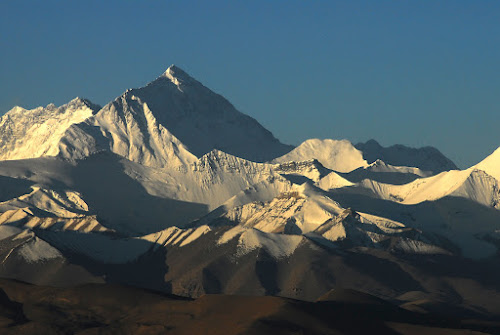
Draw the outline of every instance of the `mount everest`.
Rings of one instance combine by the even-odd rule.
[[[190,296],[212,293],[269,294],[312,300],[337,286],[357,289],[405,304],[415,295],[435,305],[457,303],[460,308],[469,312],[500,313],[500,308],[491,302],[500,298],[500,288],[493,281],[500,278],[497,268],[500,242],[500,148],[470,169],[460,170],[435,148],[382,147],[374,140],[354,145],[346,140],[310,139],[295,148],[280,142],[254,119],[237,111],[227,100],[204,86],[175,65],[145,87],[128,90],[102,108],[84,99],[77,98],[60,107],[50,105],[29,110],[17,106],[0,118],[0,275],[40,284],[65,285],[87,282],[119,282]],[[442,264],[442,274],[434,268]]]

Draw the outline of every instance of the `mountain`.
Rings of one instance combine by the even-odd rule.
[[[258,162],[268,161],[289,151],[294,147],[281,143],[254,119],[236,110],[226,99],[207,88],[180,69],[173,65],[155,80],[142,88],[129,90],[102,108],[91,103],[87,100],[77,98],[58,108],[52,104],[31,110],[15,107],[0,119],[0,159],[19,159],[58,155],[68,159],[81,159],[91,154],[104,150],[109,150],[132,161],[148,166],[159,167],[189,164],[215,148],[236,156]]]
[[[281,143],[254,119],[236,110],[226,99],[207,88],[173,64],[158,78],[144,87],[129,90],[101,109],[98,113],[81,124],[74,126],[62,140],[64,157],[81,158],[93,152],[108,149],[134,162],[153,167],[163,167],[167,165],[180,165],[193,163],[197,158],[215,149],[243,158],[258,162],[268,161],[287,152],[293,148]]]
[[[485,172],[496,179],[496,180],[500,182],[500,147],[499,147],[490,155],[482,161],[473,167],[473,168],[481,170]]]
[[[346,239],[336,242],[321,237],[321,230],[314,234],[298,235],[267,233],[252,227],[232,226],[199,227],[182,229],[173,227],[157,233],[139,237],[125,238],[110,234],[35,229],[27,235],[20,230],[7,232],[7,227],[2,225],[0,231],[2,237],[0,255],[3,261],[0,276],[25,280],[41,285],[71,286],[84,283],[119,283],[159,290],[184,296],[199,297],[205,294],[275,295],[304,300],[315,300],[334,288],[357,289],[400,304],[414,304],[449,316],[490,317],[500,314],[497,302],[500,297],[496,284],[500,278],[495,259],[487,259],[480,262],[454,256],[451,252],[426,247],[416,239],[418,233],[392,223],[379,221],[380,229],[392,230],[396,239],[377,240],[376,230],[369,230],[363,235],[358,233],[356,214],[349,211],[342,214],[336,222],[347,231],[347,237],[353,235],[356,239]],[[372,241],[372,247],[355,247],[358,236],[362,242]],[[369,226],[377,219],[372,216],[364,225]],[[415,246],[426,252],[415,254]]]
[[[85,159],[73,162],[53,157],[47,157],[29,160],[6,161],[0,162],[0,175],[5,194],[0,205],[0,223],[6,223],[15,212],[20,211],[20,216],[51,218],[60,222],[65,218],[97,216],[106,227],[125,235],[137,235],[155,232],[174,225],[181,226],[204,215],[221,205],[236,194],[260,183],[272,188],[287,181],[274,172],[271,165],[252,162],[214,150],[187,166],[158,169],[139,164],[107,151],[91,155]]]
[[[29,110],[16,106],[0,118],[0,160],[34,158],[44,156],[56,156],[60,153],[59,143],[67,130],[73,125],[82,122],[97,112],[101,108],[85,99],[75,98],[68,103],[57,108],[54,104]]]
[[[265,202],[253,202],[231,208],[218,217],[209,214],[210,221],[202,219],[200,223],[209,226],[219,226],[221,221],[225,223],[232,222],[237,226],[225,234],[220,240],[224,243],[240,234],[239,242],[243,245],[242,249],[250,247],[244,245],[253,245],[254,248],[259,245],[258,240],[266,241],[266,233],[275,233],[290,235],[289,237],[282,236],[279,245],[286,254],[293,253],[302,239],[297,237],[302,235],[321,245],[333,248],[346,245],[357,246],[362,246],[380,249],[404,250],[411,253],[426,253],[447,254],[447,251],[433,245],[430,239],[420,232],[408,227],[401,223],[385,218],[363,213],[357,213],[349,209],[344,209],[323,191],[306,183],[287,192],[281,193],[272,200]],[[276,257],[280,257],[268,243],[262,243]]]
[[[327,139],[323,140],[317,139],[311,139],[304,142],[288,153],[273,160],[272,163],[282,163],[290,161],[304,161],[314,159],[318,160],[322,165],[332,170],[340,172],[349,172],[360,167],[364,167],[368,165],[366,161],[362,158],[362,153],[352,145],[352,143],[346,140],[335,140]]]
[[[401,145],[394,145],[390,147],[383,147],[376,141],[372,139],[364,143],[359,143],[354,146],[363,153],[363,157],[368,163],[372,163],[379,159],[390,165],[399,166],[405,166],[418,168],[424,171],[430,171],[435,174],[440,172],[458,169],[456,165],[449,159],[444,156],[440,151],[433,147],[413,148]]]
[[[383,198],[387,199],[392,198],[392,199],[405,204],[415,204],[427,201],[433,201],[448,196],[453,196],[466,198],[487,206],[496,207],[500,200],[498,181],[483,171],[472,168],[470,169],[461,171],[455,170],[441,173],[435,176],[418,179],[410,183],[402,185],[393,185],[376,182],[372,180],[364,180],[364,187],[372,189],[377,194]]]
[[[336,296],[330,289],[339,287],[365,292],[417,310],[434,311],[470,317],[500,315],[500,271],[497,266],[500,247],[500,199],[498,175],[498,151],[470,169],[443,171],[455,165],[433,148],[412,149],[400,146],[383,148],[373,141],[358,148],[345,140],[307,140],[295,149],[280,143],[256,121],[236,111],[231,104],[173,65],[161,76],[143,88],[131,89],[101,108],[79,98],[59,108],[51,105],[28,111],[16,107],[1,119],[0,206],[0,276],[46,285],[65,286],[88,283],[120,283],[191,297],[214,294],[273,295],[306,300]]]
[[[403,166],[394,166],[386,163],[379,159],[365,167],[361,167],[348,173],[342,175],[352,182],[359,182],[365,179],[391,184],[401,185],[402,184],[406,184],[420,178],[431,176],[434,173],[427,171],[423,171],[418,168]]]

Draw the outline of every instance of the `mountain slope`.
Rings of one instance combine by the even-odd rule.
[[[19,210],[44,217],[58,217],[96,216],[102,225],[126,235],[135,235],[155,232],[174,225],[182,226],[206,214],[224,203],[238,193],[260,184],[271,189],[287,182],[272,170],[272,165],[252,162],[215,150],[213,150],[189,165],[158,169],[133,162],[107,151],[91,155],[85,159],[70,163],[60,158],[40,158],[36,159],[0,162],[1,189],[0,194],[4,201],[0,206],[0,224],[5,222],[12,214],[4,214]],[[18,214],[25,220],[26,215]],[[275,179],[283,179],[280,183]]]
[[[299,186],[292,187],[286,192],[282,192],[272,199],[267,201],[255,201],[231,207],[227,202],[222,210],[218,209],[199,220],[198,225],[218,226],[225,225],[236,225],[231,236],[235,236],[244,233],[248,235],[248,229],[254,229],[260,232],[255,236],[263,236],[259,239],[265,241],[263,233],[285,234],[290,235],[289,239],[303,235],[326,247],[333,248],[345,246],[356,247],[365,247],[403,251],[409,253],[424,253],[443,254],[450,253],[425,236],[425,232],[413,229],[391,219],[345,209],[330,198],[327,193],[313,186],[309,182]],[[249,244],[256,245],[255,238],[251,238]],[[282,240],[278,245],[284,245]]]
[[[55,156],[59,154],[59,142],[67,130],[74,124],[79,123],[90,117],[101,108],[87,100],[79,98],[75,98],[68,103],[59,107],[51,104],[45,107],[39,107],[31,110],[27,110],[21,107],[15,107],[0,118],[0,160],[7,160],[33,158],[44,156]]]
[[[291,161],[299,162],[313,159],[317,159],[323,166],[329,169],[340,172],[349,172],[360,167],[364,167],[368,165],[366,161],[362,158],[362,153],[358,150],[347,140],[335,140],[327,139],[323,140],[317,139],[309,139],[288,153],[273,160],[272,163],[283,163]]]
[[[493,152],[493,153],[476,165],[473,168],[482,170],[499,181],[500,183],[500,147]]]
[[[496,207],[500,202],[499,185],[497,180],[481,170],[470,168],[471,169],[461,171],[455,170],[441,173],[435,176],[418,179],[410,183],[402,185],[394,185],[386,184],[367,179],[361,182],[362,186],[367,189],[371,189],[374,193],[384,199],[395,201],[405,204],[415,204],[427,201],[432,201],[440,199],[447,196],[453,196],[465,198],[489,207]]]
[[[128,90],[124,94],[102,108],[96,115],[80,125],[75,125],[63,140],[65,157],[80,158],[97,151],[108,149],[130,160],[147,166],[158,167],[189,164],[215,148],[236,156],[258,162],[266,161],[288,152],[292,147],[281,143],[254,119],[238,111],[224,98],[208,89],[176,66],[171,66],[158,78],[144,87]]]
[[[282,144],[254,120],[240,113],[228,102],[173,65],[156,80],[142,88],[129,90],[99,110],[87,101],[77,99],[58,109],[53,106],[27,111],[17,108],[1,119],[0,196],[0,275],[54,285],[94,281],[119,282],[192,296],[212,293],[265,294],[314,299],[336,286],[358,289],[383,297],[413,303],[409,297],[442,298],[449,306],[460,305],[459,310],[500,312],[498,304],[500,273],[497,266],[500,243],[500,219],[499,150],[470,170],[437,172],[455,166],[434,148],[413,149],[400,146],[383,148],[375,142],[367,142],[362,152],[348,141],[311,139],[294,149]],[[419,303],[412,307],[426,309],[427,303]]]
[[[366,167],[362,167],[343,175],[347,179],[352,182],[359,182],[365,179],[391,184],[400,185],[409,183],[419,178],[431,176],[433,172],[423,171],[417,168],[402,166],[392,166],[380,160],[377,160]]]
[[[390,165],[399,166],[405,166],[418,168],[424,171],[430,171],[436,174],[445,171],[458,169],[454,163],[435,148],[431,147],[416,148],[412,148],[401,145],[394,145],[390,147],[383,147],[376,141],[372,139],[364,143],[359,143],[354,146],[362,152],[364,159],[366,159],[370,164],[379,159]]]
[[[61,156],[74,159],[82,159],[90,154],[105,150],[109,150],[132,161],[148,166],[156,167],[175,166],[193,163],[197,158],[166,128],[160,124],[148,105],[129,90],[112,102],[103,107],[96,115],[70,128],[61,141]]]
[[[281,155],[294,148],[280,143],[269,131],[264,128],[254,119],[236,110],[226,99],[207,88],[176,66],[172,65],[165,73],[146,87],[136,90],[132,90],[138,97],[149,104],[161,124],[163,124],[188,147],[190,151],[198,157],[212,150],[217,149],[235,156],[258,162],[266,161]]]

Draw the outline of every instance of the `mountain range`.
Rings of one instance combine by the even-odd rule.
[[[310,139],[296,147],[282,143],[254,119],[236,110],[234,105],[173,65],[143,88],[131,89],[102,107],[79,97],[57,108],[54,104],[29,110],[16,106],[0,119],[0,276],[42,285],[68,286],[92,283],[121,283],[195,298],[208,293],[220,294],[271,295],[314,301],[334,288],[355,289],[390,301],[411,310],[489,317],[500,316],[499,256],[500,240],[500,148],[475,166],[462,170],[435,148],[411,148],[400,145],[384,148],[374,140],[354,145],[346,140]]]

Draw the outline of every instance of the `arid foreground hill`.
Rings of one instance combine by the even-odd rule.
[[[91,284],[70,288],[58,288],[32,285],[10,280],[0,280],[0,334],[7,334],[169,334],[378,334],[499,334],[500,323],[482,320],[460,320],[413,312],[398,307],[375,297],[352,290],[333,290],[315,302],[309,302],[270,296],[252,297],[248,296],[204,295],[195,300],[129,287],[106,284]]]

